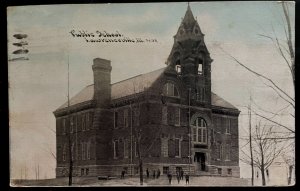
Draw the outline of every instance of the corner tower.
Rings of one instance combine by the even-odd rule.
[[[170,54],[167,61],[168,66],[176,70],[177,74],[188,88],[191,92],[191,99],[194,99],[208,105],[212,104],[211,103],[211,64],[212,60],[209,53],[204,41],[204,36],[197,21],[194,17],[190,7],[188,4],[187,10],[178,30],[174,38],[174,43]]]

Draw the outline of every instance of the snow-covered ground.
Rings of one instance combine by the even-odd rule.
[[[146,179],[145,177],[143,186],[248,186],[250,185],[248,180],[244,179],[229,177],[211,177],[207,176],[195,177],[190,177],[190,184],[186,185],[185,180],[180,180],[179,184],[174,176],[170,185],[166,176],[162,176],[158,179],[151,179],[153,178]],[[119,178],[110,180],[98,180],[97,177],[86,177],[82,178],[74,177],[73,180],[73,186],[91,186],[95,187],[100,186],[140,186],[139,179],[138,177],[127,177],[124,179]],[[58,179],[36,180],[11,181],[11,186],[68,186],[68,178],[59,178]]]

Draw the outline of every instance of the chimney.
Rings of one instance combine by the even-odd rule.
[[[111,72],[112,68],[111,65],[111,61],[109,60],[99,58],[95,58],[93,61],[93,66],[92,66],[94,77],[94,98],[96,101],[97,107],[101,107],[104,108],[109,106],[111,99]]]

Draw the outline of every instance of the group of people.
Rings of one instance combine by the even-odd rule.
[[[153,170],[152,175],[153,179],[157,178],[157,180],[160,176],[160,172],[161,174],[160,169],[157,169],[157,173],[155,170]],[[150,174],[149,170],[147,167],[146,172],[147,178],[149,178]]]
[[[184,178],[184,171],[181,169],[177,169],[176,172],[176,177],[179,185],[181,179],[182,181]],[[157,178],[157,179],[159,178],[161,173],[160,169],[157,169],[157,171],[155,170],[152,171],[152,175],[153,179]],[[171,184],[172,180],[172,174],[169,170],[167,173],[168,181],[169,179],[169,184]],[[121,179],[124,179],[126,173],[125,169],[121,171]],[[186,172],[185,176],[186,184],[189,184],[189,176]],[[146,170],[146,175],[148,179],[150,176],[150,172],[148,168]]]
[[[180,170],[176,170],[176,177],[179,185],[181,179],[182,181],[184,177],[184,172],[181,168]],[[168,171],[167,176],[168,176],[169,184],[171,184],[172,180],[172,175],[170,171]],[[186,184],[189,184],[189,175],[187,174],[185,174]]]

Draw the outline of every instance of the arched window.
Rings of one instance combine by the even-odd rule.
[[[173,83],[169,82],[165,84],[163,88],[163,95],[173,97],[179,97],[179,93],[177,88]]]
[[[203,118],[199,117],[195,120],[193,121],[192,126],[192,139],[194,143],[208,144],[207,143],[207,126],[206,122]]]

